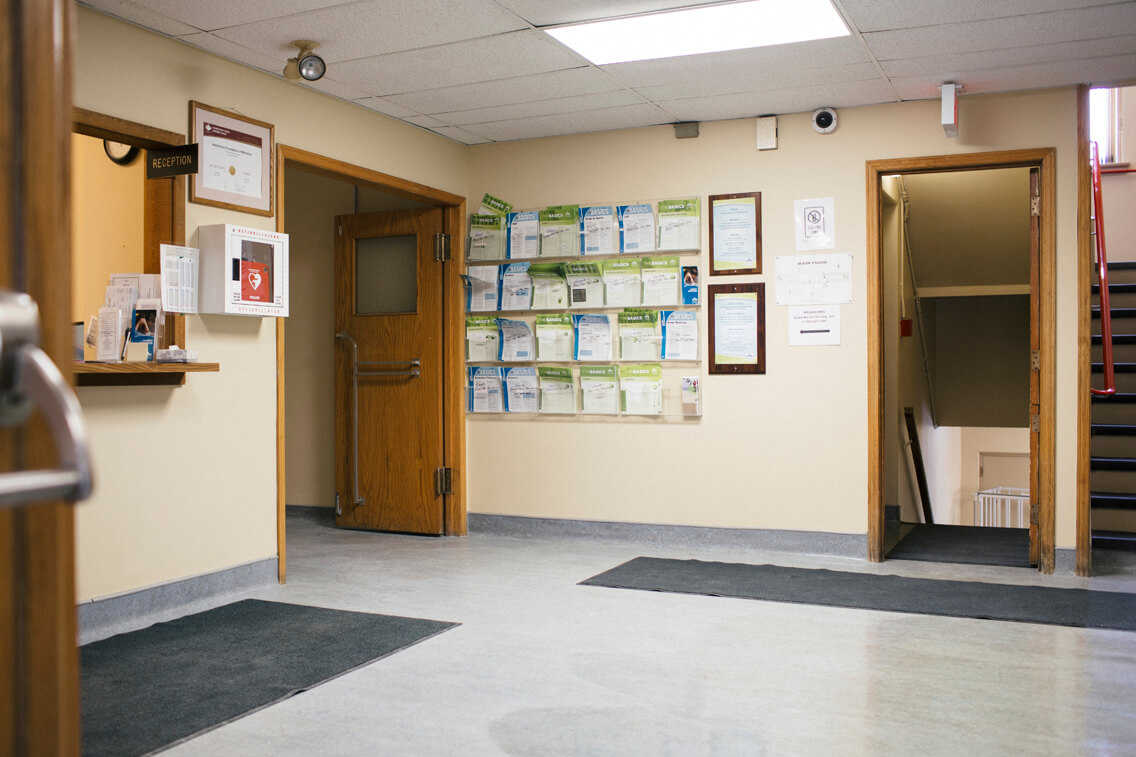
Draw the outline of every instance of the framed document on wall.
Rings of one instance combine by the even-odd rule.
[[[189,198],[191,202],[267,216],[274,216],[274,127],[270,124],[190,100],[190,140],[199,146],[198,173],[190,175]]]
[[[711,284],[707,289],[709,312],[708,324],[709,336],[709,374],[764,374],[766,370],[765,349],[765,310],[764,283],[747,283],[743,284]]]
[[[761,192],[709,195],[710,221],[710,275],[757,274],[762,273],[761,227]]]

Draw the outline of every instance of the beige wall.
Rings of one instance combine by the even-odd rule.
[[[601,202],[761,190],[765,275],[728,279],[768,283],[766,376],[711,376],[704,381],[704,417],[697,423],[667,424],[640,422],[607,423],[477,418],[468,419],[469,503],[471,512],[624,521],[865,533],[867,515],[865,241],[865,160],[1054,145],[1058,150],[1058,312],[1065,315],[1058,329],[1057,545],[1073,546],[1075,446],[1075,91],[1064,89],[1015,95],[963,97],[959,139],[946,139],[938,122],[938,103],[933,101],[844,109],[837,132],[825,137],[812,131],[807,114],[781,116],[778,151],[756,151],[753,119],[703,124],[698,139],[676,140],[670,126],[473,147],[470,197],[489,192],[523,208],[570,202]],[[773,256],[793,253],[792,204],[796,198],[835,197],[837,250],[854,254],[854,303],[841,307],[842,345],[836,348],[789,348],[785,308],[773,304]]]
[[[1136,261],[1136,213],[1131,212],[1136,205],[1136,173],[1102,175],[1102,190],[1108,259],[1113,262]],[[1132,167],[1136,167],[1136,86],[1121,89],[1121,157]]]
[[[144,210],[144,160],[141,155],[127,167],[115,164],[105,154],[102,139],[75,134],[72,138],[72,195],[73,231],[72,320],[88,322],[103,304],[110,273],[140,272],[143,266]]]
[[[289,319],[285,327],[286,433],[286,500],[287,504],[334,507],[334,334],[333,291],[334,216],[354,212],[354,185],[288,167],[286,175],[286,231],[289,235],[291,277],[293,282],[303,282],[308,289],[305,296],[292,299]]]
[[[90,427],[96,478],[95,496],[77,509],[78,596],[83,601],[276,556],[275,365],[275,326],[273,320],[225,316],[187,317],[187,341],[203,360],[220,362],[221,373],[192,375],[178,388],[83,388],[78,391]],[[468,176],[468,151],[465,147],[350,104],[221,59],[79,7],[77,14],[75,96],[76,106],[185,134],[189,99],[232,109],[275,125],[275,140],[465,196]],[[273,230],[275,219],[190,204],[186,211],[187,244],[196,245],[199,225],[225,222]],[[292,303],[305,296],[304,282],[292,278]]]

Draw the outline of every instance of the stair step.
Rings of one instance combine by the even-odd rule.
[[[1115,373],[1136,373],[1136,363],[1115,362],[1113,367]],[[1098,363],[1094,362],[1092,365],[1092,372],[1097,373],[1103,373],[1103,363]]]
[[[1132,292],[1136,292],[1136,283],[1110,283],[1108,288],[1110,294]],[[1092,291],[1094,294],[1098,294],[1100,290],[1100,284],[1092,284]]]
[[[1090,496],[1090,503],[1091,507],[1114,509],[1126,509],[1124,510],[1136,509],[1136,494],[1119,493],[1111,492],[1093,492]]]
[[[1096,435],[1125,436],[1136,436],[1136,425],[1130,424],[1091,424],[1091,434]]]
[[[1116,457],[1090,457],[1090,470],[1113,471],[1136,471],[1136,459],[1132,458]]]
[[[1136,393],[1119,392],[1108,396],[1101,396],[1093,395],[1091,401],[1101,403],[1106,402],[1114,404],[1132,403],[1136,403]]]
[[[1111,307],[1110,311],[1112,318],[1136,318],[1136,308],[1118,307]],[[1092,318],[1099,318],[1101,313],[1099,306],[1092,306]]]
[[[1114,345],[1127,345],[1136,344],[1136,334],[1112,334],[1112,341]],[[1093,344],[1102,344],[1102,336],[1098,334],[1094,334],[1091,338]]]
[[[1136,533],[1121,531],[1116,531],[1094,530],[1092,533],[1092,544],[1093,548],[1104,548],[1116,550],[1136,551]]]
[[[1136,262],[1124,261],[1120,262],[1108,262],[1108,270],[1136,270]],[[1095,269],[1095,262],[1094,267]]]

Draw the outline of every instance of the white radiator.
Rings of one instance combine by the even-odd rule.
[[[1029,490],[1010,487],[996,487],[976,492],[974,500],[974,525],[979,526],[1019,528],[1029,528]]]

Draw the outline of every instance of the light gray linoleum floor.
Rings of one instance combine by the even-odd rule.
[[[288,518],[288,584],[253,593],[263,599],[461,622],[459,627],[168,750],[167,755],[669,755],[1136,755],[1136,633],[902,614],[578,586],[577,582],[639,555],[758,562],[923,576],[1136,591],[1136,576],[1120,573],[1090,580],[1007,569],[892,561],[877,565],[850,559],[603,542],[475,535],[462,539],[436,539],[340,531],[306,518]]]

